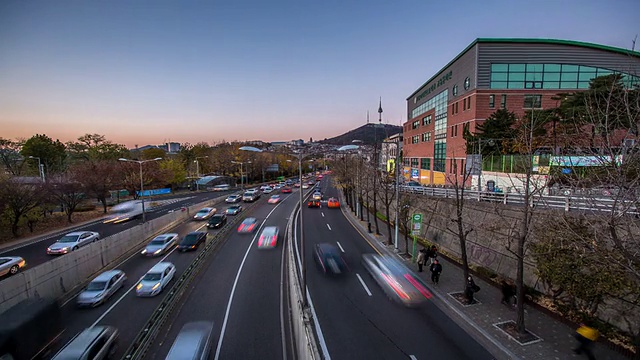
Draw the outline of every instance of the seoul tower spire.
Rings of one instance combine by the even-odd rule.
[[[379,123],[381,124],[382,119],[382,115],[383,111],[381,103],[381,97],[380,97],[378,113],[379,113]]]

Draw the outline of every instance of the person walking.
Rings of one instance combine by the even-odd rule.
[[[442,271],[442,266],[436,258],[433,263],[430,267],[430,271],[432,272],[431,279],[434,284],[438,284],[439,280],[440,274]]]
[[[574,353],[579,354],[585,353],[589,360],[594,360],[595,357],[591,349],[593,343],[598,339],[599,335],[598,330],[593,327],[591,323],[580,324],[582,325],[576,330],[576,338],[580,344],[577,348],[573,349]]]
[[[424,248],[420,250],[417,257],[418,271],[421,272],[423,271],[423,266],[426,262],[427,252]]]
[[[434,261],[437,257],[437,249],[435,245],[432,245],[428,251],[427,252],[429,263],[429,265],[432,265]]]
[[[476,285],[472,277],[473,276],[469,276],[467,280],[467,282],[465,290],[465,296],[467,300],[467,304],[472,304],[474,300],[474,293],[479,291],[480,287]]]
[[[515,286],[511,281],[503,280],[501,284],[502,298],[501,303],[505,305],[511,306],[515,305],[515,302],[511,303],[513,299],[516,294],[516,290]]]

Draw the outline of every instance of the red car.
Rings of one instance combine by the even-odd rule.
[[[308,203],[308,207],[311,208],[320,208],[321,206],[321,202],[318,200],[310,200]]]
[[[340,208],[340,204],[338,200],[335,198],[330,198],[327,204],[328,208]]]
[[[283,189],[282,187],[281,193],[292,193],[292,189],[289,187],[284,187]]]

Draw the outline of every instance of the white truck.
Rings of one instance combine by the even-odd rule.
[[[134,219],[141,218],[143,212],[142,201],[138,200],[134,200],[115,205],[110,210],[110,215],[102,223],[119,223]],[[149,212],[149,211],[152,206],[152,204],[148,202],[145,202],[145,212]]]

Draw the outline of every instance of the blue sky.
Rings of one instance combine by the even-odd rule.
[[[117,0],[101,1],[1,0],[0,11],[0,137],[15,139],[43,133],[66,142],[87,133],[103,134],[112,141],[131,146],[175,141],[192,143],[258,139],[269,141],[333,137],[365,123],[367,110],[377,120],[378,98],[382,96],[385,122],[399,125],[406,120],[406,97],[478,37],[532,37],[569,39],[629,48],[640,29],[638,0],[438,1],[253,1]]]

